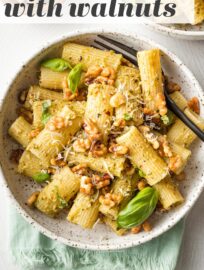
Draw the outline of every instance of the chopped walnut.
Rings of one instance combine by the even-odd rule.
[[[93,66],[89,68],[85,76],[85,83],[89,85],[90,84],[95,82],[96,83],[106,84],[110,85],[114,85],[115,75],[116,77],[115,70],[109,67],[105,67],[103,68],[99,66]]]
[[[124,128],[126,126],[127,122],[126,123],[125,119],[119,119],[113,122],[115,123],[113,124],[115,127]]]
[[[160,135],[159,140],[160,144],[159,153],[162,157],[169,157],[169,158],[173,157],[173,153],[171,148],[167,139],[167,136],[165,135],[161,136]]]
[[[133,227],[131,230],[132,235],[133,234],[137,234],[141,231],[142,227],[142,225],[138,225],[140,226]]]
[[[112,144],[109,148],[109,152],[113,153],[117,156],[122,156],[127,154],[129,150],[127,146],[116,144]]]
[[[87,174],[87,168],[88,168],[87,164],[80,164],[78,165],[77,165],[72,168],[72,172],[77,173],[75,174],[83,175]]]
[[[168,82],[167,87],[169,93],[173,93],[174,92],[182,90],[181,89],[181,87],[177,84],[173,82]]]
[[[52,158],[50,161],[50,164],[53,166],[63,167],[66,166],[67,163],[63,160],[59,159]]]
[[[75,152],[82,153],[83,153],[90,149],[91,145],[91,143],[89,139],[77,139],[73,144],[73,148]]]
[[[110,100],[110,104],[113,108],[117,108],[126,103],[126,98],[121,92],[117,92],[116,94],[112,96]]]
[[[140,190],[140,191],[144,189],[147,185],[147,183],[145,179],[141,179],[137,184],[138,190]]]
[[[139,127],[139,129],[140,131],[150,144],[152,144],[152,145],[154,149],[158,149],[160,145],[158,140],[158,136],[157,136],[153,133],[152,133],[150,128],[147,126],[142,125],[142,126]]]
[[[101,177],[97,175],[93,175],[92,178],[92,182],[94,186],[98,189],[101,189],[109,185],[110,185],[111,181],[111,179],[109,175],[107,174],[105,174]]]
[[[188,107],[193,111],[199,115],[200,113],[200,106],[199,99],[196,97],[194,97],[188,101]]]
[[[92,181],[92,179],[91,178],[86,176],[82,176],[81,179],[80,192],[84,193],[88,195],[92,195],[94,192]]]
[[[29,135],[29,138],[32,139],[36,137],[37,137],[41,130],[39,129],[41,128],[37,128],[33,130],[32,130]]]
[[[62,84],[63,90],[63,96],[64,100],[72,101],[72,100],[76,99],[76,98],[78,95],[78,88],[74,94],[71,90],[71,89],[68,88],[68,85],[67,80],[68,79],[64,80]]]
[[[95,143],[92,148],[91,151],[93,157],[101,157],[107,154],[107,147],[103,144],[99,142],[97,143]]]
[[[89,67],[86,74],[85,75],[85,79],[90,78],[95,78],[100,75],[103,69],[102,67],[98,66],[92,66],[90,67]]]
[[[147,232],[151,231],[152,229],[152,227],[150,223],[146,221],[142,224],[142,226],[144,231]]]
[[[162,116],[166,114],[167,114],[167,110],[165,97],[163,93],[158,93],[156,97],[156,101],[157,107],[159,111],[159,114]]]
[[[174,172],[179,168],[182,166],[182,160],[180,156],[179,155],[175,155],[171,157],[170,156],[168,166],[171,171]]]
[[[90,140],[90,141],[99,140],[101,139],[102,135],[98,128],[96,123],[92,120],[88,118],[87,117],[84,121],[84,128],[85,132]]]
[[[49,122],[48,122],[46,126],[47,126],[47,127],[50,131],[54,131],[62,129],[66,127],[71,124],[71,121],[65,121],[67,120],[63,117],[59,116],[54,116],[54,118],[53,116]]]
[[[57,170],[54,168],[48,168],[48,172],[47,170],[48,174],[52,174],[52,175],[56,173]]]
[[[99,198],[99,201],[100,203],[108,206],[112,208],[113,207],[117,205],[121,202],[122,196],[118,194],[107,193],[103,196],[102,194]]]

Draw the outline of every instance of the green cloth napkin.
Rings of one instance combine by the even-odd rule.
[[[22,270],[88,270],[167,270],[171,270],[175,269],[183,234],[184,226],[184,222],[182,221],[178,223],[175,227],[159,237],[139,246],[119,251],[92,251],[73,248],[52,240],[39,232],[30,225],[13,209],[11,209],[10,222],[11,226],[10,233],[10,247],[13,258],[16,264],[20,266]]]

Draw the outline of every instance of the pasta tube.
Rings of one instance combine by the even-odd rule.
[[[126,103],[115,109],[116,121],[122,119],[127,115],[134,121],[136,125],[139,125],[143,123],[143,113],[142,104],[143,100],[141,91],[140,82],[140,78],[138,69],[124,66],[120,66],[115,83],[116,89],[117,87],[117,92],[122,92],[126,99]]]
[[[123,157],[117,157],[117,159],[114,155],[110,154],[109,154],[104,157],[100,157],[96,158],[89,155],[87,156],[83,154],[75,153],[72,154],[66,151],[65,155],[70,163],[71,164],[87,164],[88,167],[93,170],[103,173],[107,173],[120,177],[124,168],[125,158]]]
[[[176,121],[170,129],[168,133],[167,132],[167,136],[169,140],[170,141],[188,148],[191,144],[197,137],[195,133],[190,129],[179,119],[176,120]],[[184,112],[188,117],[190,119],[200,128],[203,130],[204,130],[204,119],[192,111],[188,108],[187,107],[184,111]]]
[[[28,92],[26,100],[24,106],[28,109],[32,109],[32,108],[34,101],[43,100],[52,100],[50,101],[59,100],[63,100],[63,94],[58,92],[45,89],[38,86],[31,86]]]
[[[83,69],[86,71],[90,66],[94,66],[98,65],[104,67],[106,66],[111,67],[117,70],[120,64],[121,64],[122,56],[121,54],[116,54],[112,51],[104,51],[90,47],[73,43],[68,43],[64,45],[63,49],[62,58],[68,61],[73,66],[74,66],[79,63],[83,63]]]
[[[79,191],[80,185],[80,179],[76,174],[72,173],[72,172],[68,166],[66,166],[61,169],[58,173],[54,174],[52,182],[51,182],[45,187],[43,189],[40,193],[35,204],[36,208],[47,215],[51,216],[55,216],[58,213],[64,208],[67,207],[69,200]]]
[[[61,151],[62,151],[65,146],[71,138],[80,128],[82,124],[82,115],[76,115],[75,111],[70,110],[68,105],[65,105],[61,111],[56,116],[63,117],[66,121],[70,122],[70,125],[64,128],[60,129],[56,131],[51,131],[47,125],[49,125],[49,121],[44,129],[40,132],[38,136],[32,140],[32,142],[28,145],[27,150],[29,151],[43,161],[44,167],[44,169],[48,168],[50,164],[50,160],[56,156]],[[52,121],[52,117],[51,119],[50,121]]]
[[[170,96],[172,99],[176,104],[182,111],[187,107],[187,102],[186,98],[182,95],[180,91],[175,91],[174,93],[170,94]]]
[[[120,137],[117,138],[117,143],[127,146],[129,149],[129,157],[131,162],[134,167],[138,167],[139,168],[144,172],[145,176],[146,179],[149,185],[153,185],[157,183],[163,179],[168,175],[168,168],[166,164],[163,159],[161,159],[157,153],[152,147],[145,139],[135,126],[133,126],[129,128],[129,129],[125,134]]]
[[[99,208],[99,202],[97,198],[94,202],[91,196],[87,195],[83,193],[79,192],[69,213],[67,219],[71,222],[77,224],[86,229],[91,229],[96,222],[98,218]]]
[[[91,86],[90,84],[88,91],[87,106],[85,112],[85,118],[92,119],[90,120],[96,121],[95,122],[101,133],[105,142],[107,141],[108,134],[110,133],[111,122],[113,113],[113,109],[111,106],[109,100],[110,102],[111,95],[115,92],[115,88],[111,86],[98,84],[92,84]]]
[[[170,178],[167,178],[154,185],[154,187],[159,193],[159,199],[163,207],[167,210],[172,207],[176,205],[181,204],[184,200],[183,196],[182,196],[177,187]]]
[[[157,113],[158,111],[161,115],[165,115],[167,111],[164,94],[163,90],[162,73],[160,59],[160,50],[158,49],[151,49],[153,50],[142,51],[137,53],[138,62],[140,73],[142,86],[142,90],[144,99],[145,107],[148,113],[153,114]]]
[[[8,131],[9,135],[25,148],[26,148],[30,141],[30,139],[29,135],[32,130],[32,126],[21,116],[19,116],[11,126]]]
[[[102,221],[112,229],[114,233],[115,233],[119,236],[121,236],[125,234],[126,233],[126,229],[119,229],[117,225],[117,222],[108,217],[104,216],[102,219]]]

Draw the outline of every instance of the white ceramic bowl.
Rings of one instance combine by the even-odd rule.
[[[0,177],[3,181],[3,185],[7,190],[9,195],[20,214],[31,224],[44,234],[53,239],[58,240],[68,245],[80,248],[99,250],[114,250],[139,245],[156,237],[165,232],[179,221],[189,210],[193,205],[203,189],[204,183],[202,158],[203,158],[204,145],[198,140],[192,147],[193,152],[192,157],[187,169],[187,179],[182,185],[182,191],[186,199],[185,203],[166,214],[153,217],[153,230],[147,234],[143,232],[137,235],[127,235],[122,237],[118,237],[102,224],[97,224],[93,230],[84,230],[77,226],[69,223],[66,219],[66,211],[60,214],[57,219],[52,219],[42,214],[36,210],[31,209],[24,204],[30,193],[40,188],[32,180],[15,173],[15,166],[9,161],[10,149],[18,147],[7,134],[8,128],[11,123],[16,117],[17,97],[20,90],[26,88],[31,84],[35,83],[37,79],[37,70],[39,62],[43,59],[49,57],[56,56],[61,49],[62,44],[68,41],[74,41],[90,45],[99,33],[104,33],[103,29],[86,33],[81,31],[69,34],[65,37],[61,37],[50,43],[44,48],[30,59],[20,70],[7,91],[3,102],[0,120],[0,156],[2,167],[2,171]],[[202,98],[203,94],[201,89],[198,83],[192,74],[182,62],[174,55],[162,47],[147,40],[132,34],[123,34],[118,32],[106,33],[105,34],[113,38],[123,42],[139,50],[155,47],[159,47],[163,52],[162,61],[165,72],[172,78],[180,84],[187,97],[196,95]]]
[[[204,40],[204,22],[198,25],[179,25],[181,26],[176,25],[158,24],[154,23],[150,21],[146,21],[145,24],[149,27],[159,32],[172,37],[175,37],[188,40]]]

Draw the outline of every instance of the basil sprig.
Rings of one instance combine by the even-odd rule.
[[[73,92],[71,93],[75,93],[77,89],[81,79],[82,71],[82,64],[77,64],[70,72],[67,79],[68,81],[68,85],[69,89]]]
[[[69,62],[63,59],[59,58],[52,58],[54,59],[50,59],[43,61],[41,65],[44,67],[48,68],[54,71],[61,72],[67,69],[72,69],[72,67]]]
[[[51,117],[51,114],[49,113],[49,109],[51,105],[51,101],[49,100],[45,101],[42,103],[42,115],[41,120],[44,125],[46,124]]]
[[[127,205],[124,209],[120,211],[117,219],[117,223],[120,229],[121,228],[131,228],[139,225],[143,223],[153,212],[157,204],[158,200],[158,193],[155,189],[151,187],[146,187],[148,188],[145,188],[136,195]]]
[[[169,126],[174,122],[175,118],[174,114],[169,110],[168,110],[167,114],[161,117],[161,121],[162,120],[164,125],[167,126]]]
[[[41,172],[37,173],[37,174],[33,176],[33,179],[36,181],[34,182],[41,183],[42,183],[50,179],[50,174],[49,174],[45,172]]]

